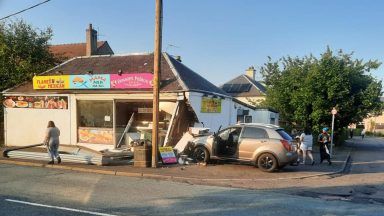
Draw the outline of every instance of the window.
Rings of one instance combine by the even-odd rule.
[[[113,126],[113,101],[86,101],[80,100],[78,101],[77,102],[78,114],[79,126],[82,127],[91,127],[108,128],[112,128]]]
[[[244,129],[243,138],[247,138],[260,139],[269,138],[267,133],[264,129],[253,127],[245,127]]]
[[[250,115],[244,117],[245,119],[245,123],[252,123],[252,116],[248,116]]]

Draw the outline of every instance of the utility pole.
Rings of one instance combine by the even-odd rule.
[[[162,0],[156,0],[155,29],[154,65],[153,88],[153,110],[152,133],[152,167],[157,169],[158,159],[158,144],[159,138],[158,134],[159,130],[158,131],[159,115],[159,79],[161,72],[161,55],[162,33]]]

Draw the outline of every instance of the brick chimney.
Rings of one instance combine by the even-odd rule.
[[[97,50],[97,31],[93,29],[92,28],[92,24],[89,24],[89,28],[86,31],[86,56],[88,56],[95,55]]]
[[[256,71],[253,66],[250,66],[246,71],[246,73],[245,74],[250,78],[254,80],[255,80],[255,73]]]

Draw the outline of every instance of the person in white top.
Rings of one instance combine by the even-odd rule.
[[[301,163],[301,164],[305,164],[307,155],[311,160],[311,165],[314,165],[315,162],[314,161],[312,153],[313,139],[313,137],[309,129],[307,128],[300,136],[300,149],[302,150],[303,154],[303,160]]]

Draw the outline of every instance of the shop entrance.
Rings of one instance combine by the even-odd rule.
[[[153,103],[152,101],[124,101],[120,100],[115,102],[115,142],[117,147],[124,146],[130,146],[137,143],[141,144],[145,143],[150,145],[152,137],[152,115],[153,111],[152,107]],[[167,132],[172,114],[164,110],[160,110],[159,115],[159,131],[160,145],[162,145]]]

